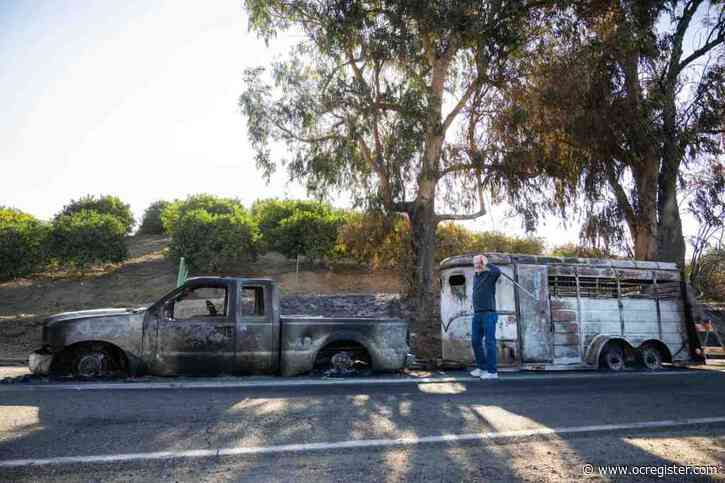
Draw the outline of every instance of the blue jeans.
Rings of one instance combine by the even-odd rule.
[[[476,360],[477,367],[481,370],[485,370],[490,373],[496,373],[497,354],[496,349],[496,338],[495,334],[498,315],[494,312],[485,312],[483,313],[475,313],[472,320],[472,345]],[[484,336],[486,349],[484,353],[483,342]]]

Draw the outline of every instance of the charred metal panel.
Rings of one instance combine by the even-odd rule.
[[[408,351],[407,340],[407,322],[399,319],[353,318],[281,317],[282,337],[282,375],[293,375],[307,372],[313,368],[318,352],[330,343],[341,341],[352,342],[362,345],[370,356],[374,370],[397,370],[403,367]]]
[[[521,344],[523,362],[552,362],[552,332],[550,316],[547,267],[538,265],[518,265],[518,281],[521,286],[536,296],[536,300],[526,295],[519,297]]]
[[[655,299],[634,299],[622,298],[622,313],[624,321],[624,337],[636,337],[657,338],[659,335],[659,326],[657,314],[657,304]]]
[[[235,348],[235,330],[233,321],[226,317],[210,317],[205,319],[187,320],[173,320],[163,319],[159,321],[158,338],[158,365],[164,374],[201,374],[232,373],[236,370],[234,364]]]
[[[553,347],[554,363],[559,364],[576,364],[581,362],[580,339],[579,326],[577,313],[578,306],[576,297],[551,297],[551,316],[554,329]]]
[[[621,326],[618,301],[616,298],[604,299],[583,297],[580,299],[581,309],[581,329],[582,331],[584,352],[588,352],[588,347],[596,336],[601,335],[616,337],[621,336]]]
[[[57,352],[68,346],[81,342],[94,341],[106,342],[114,345],[131,355],[139,357],[141,353],[141,335],[145,310],[117,309],[103,309],[59,314],[46,319],[46,329],[44,333],[48,339],[42,342],[49,345]]]
[[[675,299],[673,300],[660,300],[660,306],[662,333],[662,341],[668,348],[673,356],[673,360],[685,360],[689,359],[689,354],[687,348],[688,341],[685,324],[684,304],[682,300]]]

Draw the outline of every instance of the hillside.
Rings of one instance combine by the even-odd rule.
[[[169,240],[161,236],[136,236],[129,238],[129,259],[121,264],[97,268],[84,275],[57,273],[0,283],[0,363],[21,361],[40,344],[40,333],[43,319],[49,315],[65,311],[106,307],[133,307],[147,305],[174,288],[176,283],[177,265],[163,256]],[[361,310],[364,315],[396,315],[396,310],[389,305],[396,297],[384,296],[363,296],[367,294],[395,294],[401,289],[396,273],[382,272],[370,273],[355,267],[337,268],[333,270],[316,267],[304,267],[297,275],[295,264],[274,253],[242,267],[233,268],[231,274],[253,277],[266,277],[279,281],[282,291],[284,313],[307,312],[318,315],[327,315],[330,310],[337,314],[350,310]],[[317,296],[314,301],[307,295],[344,294],[359,294],[360,296],[335,298]]]

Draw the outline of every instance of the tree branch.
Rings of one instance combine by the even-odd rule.
[[[480,217],[486,214],[483,192],[483,184],[480,177],[480,174],[477,174],[478,182],[478,191],[480,208],[477,212],[470,214],[448,214],[436,215],[437,221],[450,220],[455,220],[459,221],[472,220]]]
[[[296,134],[278,122],[274,122],[274,126],[281,131],[293,139],[299,142],[307,143],[312,144],[327,141],[338,137],[338,134],[329,134],[321,136],[313,137],[306,137],[300,136]],[[341,121],[331,127],[331,129],[335,129],[345,123]]]
[[[636,224],[636,216],[624,190],[618,180],[611,163],[607,163],[606,172],[609,183],[614,193],[618,205],[623,211],[628,224],[633,228]]]

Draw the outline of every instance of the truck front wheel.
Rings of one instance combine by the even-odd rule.
[[[76,349],[72,365],[73,376],[86,378],[110,376],[119,373],[123,367],[113,351],[103,345],[84,345]]]

